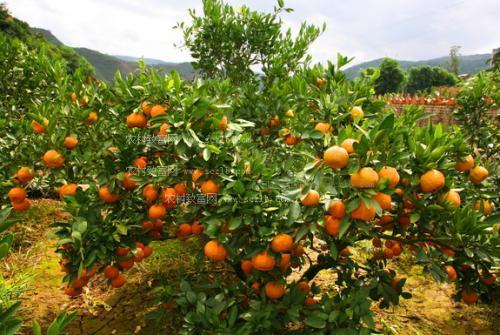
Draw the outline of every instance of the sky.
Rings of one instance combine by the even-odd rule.
[[[500,0],[330,0],[285,0],[285,5],[294,9],[294,13],[285,13],[281,16],[286,26],[296,32],[302,21],[319,25],[326,23],[327,29],[313,44],[310,51],[314,61],[323,62],[329,59],[335,59],[338,52],[346,56],[355,57],[354,64],[382,57],[389,57],[401,60],[423,60],[447,55],[451,45],[460,45],[462,54],[491,53],[492,49],[500,47]],[[35,27],[48,29],[60,40],[69,46],[90,48],[106,54],[153,58],[174,62],[191,61],[190,53],[173,45],[182,43],[182,31],[173,28],[179,21],[189,21],[188,8],[194,8],[201,13],[201,0],[0,0],[6,3],[13,15]],[[276,2],[271,0],[225,0],[234,6],[246,5],[255,10],[271,11]]]

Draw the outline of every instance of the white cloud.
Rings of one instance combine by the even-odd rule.
[[[446,55],[451,45],[462,45],[462,54],[491,52],[494,47],[499,47],[500,26],[496,20],[500,13],[500,3],[496,0],[443,0],[438,2],[430,0],[380,0],[376,1],[356,0],[347,1],[323,0],[288,0],[286,5],[295,9],[294,13],[282,15],[286,25],[296,30],[302,20],[317,24],[328,23],[327,31],[312,45],[311,52],[315,61],[335,59],[337,52],[356,57],[355,63],[385,56],[410,60],[431,58]],[[14,15],[34,26],[51,30],[62,42],[71,46],[85,47],[105,53],[157,58],[169,61],[184,61],[190,59],[188,51],[175,48],[172,44],[181,42],[182,32],[171,28],[178,22],[188,19],[188,8],[201,9],[201,1],[193,0],[182,1],[164,0],[5,0]],[[245,4],[259,10],[271,11],[276,2],[265,0],[228,0],[230,4],[239,5]]]

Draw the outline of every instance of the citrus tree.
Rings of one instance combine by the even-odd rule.
[[[290,33],[281,33],[282,23],[277,17],[283,4],[271,15],[244,9],[237,11],[218,1],[205,0],[202,18],[193,13],[193,27],[185,26],[187,44],[196,55],[202,47],[197,67],[205,78],[186,83],[174,72],[166,76],[144,68],[138,73],[123,78],[117,75],[112,85],[76,80],[60,87],[57,102],[38,106],[32,133],[40,140],[32,149],[32,164],[18,170],[8,182],[20,184],[7,193],[15,210],[28,208],[25,190],[37,171],[41,183],[57,189],[72,219],[55,224],[66,294],[77,297],[93,276],[102,273],[114,289],[126,284],[128,270],[153,253],[152,240],[196,238],[210,268],[221,268],[229,274],[226,278],[208,283],[184,280],[179,286],[168,283],[159,288],[164,301],[155,315],[165,317],[183,316],[181,327],[184,334],[243,334],[310,333],[369,334],[375,327],[370,307],[375,301],[382,309],[398,303],[400,298],[412,298],[404,289],[405,279],[389,267],[390,260],[407,251],[437,279],[456,282],[456,297],[469,304],[497,299],[498,289],[492,268],[498,260],[499,238],[493,227],[498,218],[484,189],[491,188],[488,163],[472,152],[458,129],[429,123],[422,127],[416,123],[426,116],[413,106],[398,117],[373,97],[375,76],[367,75],[351,83],[340,70],[350,61],[339,54],[336,64],[310,66],[305,52],[320,30],[311,27],[294,39]],[[268,69],[282,69],[257,74],[252,71],[253,61],[237,62],[233,56],[220,60],[214,39],[235,46],[243,34],[245,45],[231,51],[259,50],[264,44],[271,51],[256,62]],[[328,269],[334,271],[335,292],[322,293],[314,282],[319,272]],[[370,256],[355,253],[357,246],[374,245]],[[291,67],[274,64],[289,64],[290,50],[298,51]],[[258,34],[269,23],[274,34]],[[261,29],[249,29],[255,22]],[[73,132],[77,141],[68,139]]]

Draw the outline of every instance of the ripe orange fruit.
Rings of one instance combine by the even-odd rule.
[[[28,167],[21,167],[17,172],[15,176],[14,175],[15,180],[21,184],[27,183],[27,182],[31,181],[34,177],[34,175]]]
[[[340,227],[340,220],[338,219],[336,219],[329,215],[326,215],[324,221],[324,226],[325,230],[328,234],[332,236],[336,236],[338,234]]]
[[[176,206],[177,202],[177,193],[175,189],[173,188],[167,187],[169,188],[164,188],[161,195],[162,201],[166,208],[173,208]]]
[[[298,289],[301,291],[306,293],[309,292],[310,288],[309,284],[305,281],[302,281],[298,283]]]
[[[28,210],[31,206],[31,202],[27,199],[25,199],[22,201],[17,203],[13,202],[11,204],[14,210],[19,211],[24,211]]]
[[[385,247],[383,251],[384,257],[384,258],[388,259],[392,259],[394,255],[393,250],[390,248],[386,247],[386,249]]]
[[[11,202],[14,203],[19,203],[23,202],[26,198],[27,197],[27,193],[24,188],[16,187],[14,188],[13,188],[8,192],[8,196]]]
[[[393,188],[399,183],[400,179],[400,177],[396,169],[392,167],[384,166],[379,170],[378,174],[381,181],[385,179],[389,180],[388,187]]]
[[[394,256],[400,256],[403,251],[403,250],[400,244],[399,243],[395,243],[391,248],[392,251]]]
[[[372,221],[375,217],[376,211],[374,206],[367,207],[364,202],[361,199],[358,207],[352,212],[351,213],[351,218],[360,220],[365,221]]]
[[[219,191],[219,185],[212,180],[210,178],[209,180],[202,181],[200,185],[201,191],[204,194],[217,194]]]
[[[485,285],[490,286],[494,284],[496,280],[496,275],[491,273],[486,273],[488,272],[483,271],[482,276],[481,274],[480,279]]]
[[[321,88],[322,87],[325,85],[326,81],[325,79],[320,78],[316,78],[316,85]]]
[[[468,155],[465,159],[456,163],[455,168],[457,171],[462,172],[469,170],[474,167],[474,158],[471,156],[473,155]]]
[[[45,132],[45,127],[41,124],[34,120],[31,123],[31,127],[33,131],[39,134],[41,134]],[[46,127],[48,124],[48,120],[46,119],[44,119],[44,123]]]
[[[132,176],[134,176],[130,173],[128,172],[124,174],[124,178],[121,182],[122,187],[126,188],[127,189],[133,189],[137,187],[137,185],[136,181],[132,179]]]
[[[433,169],[428,171],[420,177],[420,185],[422,192],[427,193],[432,193],[442,188],[445,184],[445,176],[439,171],[435,169]]]
[[[255,294],[258,295],[260,290],[260,284],[259,282],[256,282],[252,283],[251,287]]]
[[[447,201],[451,202],[454,206],[460,206],[461,202],[461,199],[459,193],[455,191],[451,190],[445,194],[444,193],[441,197],[441,201]]]
[[[314,128],[315,130],[319,131],[324,134],[331,134],[333,131],[332,127],[329,123],[319,122],[319,124],[318,122]]]
[[[351,119],[355,120],[356,119],[360,119],[364,117],[364,113],[361,107],[357,106],[356,106],[352,108],[350,112]]]
[[[129,258],[129,259],[120,260],[118,263],[118,264],[122,269],[126,270],[132,268],[134,265],[134,260],[133,258]]]
[[[43,156],[43,160],[46,165],[53,168],[57,168],[61,167],[64,163],[65,160],[63,156],[55,150],[48,150]]]
[[[318,302],[314,297],[313,297],[308,297],[304,300],[304,304],[308,306],[314,305],[319,303]]]
[[[478,301],[479,297],[479,294],[476,292],[467,290],[463,290],[461,293],[461,297],[464,302],[469,305],[474,304]]]
[[[143,196],[145,197],[146,201],[151,202],[157,199],[158,195],[158,191],[155,189],[153,184],[149,184],[145,186],[143,190]]]
[[[483,214],[486,216],[490,215],[492,212],[492,206],[490,202],[486,200],[479,200],[474,203],[474,208],[476,211],[480,211],[482,205],[483,210]]]
[[[85,106],[88,105],[89,101],[89,97],[86,95],[84,95],[80,100],[79,102],[81,106]]]
[[[347,151],[343,148],[338,146],[333,146],[329,148],[324,152],[323,159],[326,165],[332,168],[342,168],[346,166],[347,166],[349,160],[349,156]]]
[[[193,169],[192,176],[192,181],[195,182],[201,177],[205,174],[204,173],[203,170],[199,169],[195,169],[194,171]]]
[[[356,139],[348,138],[343,141],[340,146],[346,150],[348,154],[351,154],[355,152],[354,146],[353,148],[354,143],[359,143]]]
[[[150,115],[151,110],[153,106],[153,105],[148,103],[147,101],[143,101],[140,105],[140,107],[144,113],[144,114],[149,115]]]
[[[293,245],[293,241],[292,237],[288,234],[279,234],[275,236],[271,242],[270,247],[271,245],[271,250],[278,253],[281,252],[291,251]]]
[[[390,195],[381,192],[377,192],[377,194],[372,196],[371,199],[375,200],[378,203],[382,210],[390,210],[392,207],[392,199]]]
[[[320,200],[320,196],[318,192],[314,190],[309,190],[309,192],[304,196],[300,198],[302,205],[310,207],[314,207],[318,205]]]
[[[242,260],[241,263],[241,268],[244,273],[247,274],[247,275],[251,273],[253,268],[251,260]]]
[[[447,265],[446,268],[447,273],[449,282],[450,281],[455,281],[457,278],[457,273],[454,267],[450,265]]]
[[[143,250],[144,259],[145,258],[150,257],[153,251],[152,247],[146,246],[145,246],[142,248]]]
[[[158,135],[159,134],[162,138],[163,137],[167,135],[168,135],[169,131],[170,125],[166,123],[164,123],[160,126],[159,131]]]
[[[129,251],[129,248],[127,248],[119,246],[116,250],[116,255],[123,257],[128,255]]]
[[[217,127],[219,130],[226,131],[228,127],[228,120],[227,116],[223,116]]]
[[[109,188],[110,187],[104,186],[99,188],[99,196],[101,200],[107,203],[113,203],[119,200],[119,194],[112,194]]]
[[[148,213],[149,217],[156,219],[161,219],[167,214],[167,210],[163,205],[159,204],[154,204],[149,208]]]
[[[71,150],[75,148],[78,144],[78,140],[74,137],[72,136],[69,136],[65,137],[63,145],[68,149]]]
[[[113,279],[119,276],[119,272],[118,268],[115,267],[110,265],[111,266],[107,266],[104,270],[104,276],[108,279]]]
[[[356,188],[371,188],[375,187],[379,180],[379,176],[372,168],[368,167],[363,167],[359,171],[352,174],[350,179],[351,181],[351,185]]]
[[[285,140],[286,144],[292,146],[297,144],[300,143],[301,138],[299,137],[301,136],[297,136],[290,134],[289,134],[284,137],[284,142]]]
[[[346,211],[346,207],[344,203],[340,200],[335,200],[331,201],[329,206],[328,211],[333,218],[336,219],[342,219],[345,215]]]
[[[276,262],[274,258],[266,251],[264,251],[254,255],[251,260],[254,268],[260,271],[270,271],[276,266]]]
[[[288,268],[289,268],[290,264],[291,255],[288,253],[284,253],[282,254],[281,255],[279,265],[280,271],[283,273],[285,273]]]
[[[200,235],[204,230],[204,226],[198,221],[196,221],[191,224],[191,228],[193,235]]]
[[[470,170],[469,178],[472,183],[477,184],[481,183],[483,181],[488,177],[489,173],[487,169],[481,166],[476,166]]]
[[[285,287],[283,284],[276,282],[269,282],[265,285],[264,289],[266,296],[270,299],[279,299],[285,295],[286,291]]]
[[[87,117],[85,121],[86,124],[92,124],[97,122],[98,118],[97,112],[91,111]]]
[[[137,113],[133,112],[127,116],[126,122],[128,127],[131,128],[137,127],[138,128],[142,128],[146,127],[147,123],[147,119],[143,113]]]
[[[269,126],[273,128],[279,127],[280,123],[280,121],[278,116],[274,116],[274,118],[273,116],[269,122]]]
[[[141,156],[143,157],[139,157],[134,160],[133,163],[134,166],[140,169],[145,169],[147,167],[148,161],[147,157]]]
[[[292,254],[297,257],[302,257],[304,253],[304,249],[302,245],[298,244],[294,244],[292,248]]]
[[[70,184],[66,184],[62,185],[59,189],[59,195],[62,200],[66,195],[75,195],[77,192],[78,185],[76,184],[72,184],[72,183]]]
[[[186,223],[183,223],[179,225],[178,230],[179,235],[186,237],[192,234],[192,227],[190,224]]]
[[[153,118],[160,115],[166,114],[166,112],[168,109],[168,107],[161,105],[155,105],[151,108],[150,115]]]
[[[75,92],[73,92],[70,94],[70,98],[72,102],[76,102],[77,100],[77,96]]]
[[[75,297],[81,294],[82,293],[82,289],[76,289],[70,286],[66,286],[64,290],[65,294],[71,297]]]
[[[117,277],[111,280],[111,286],[114,288],[118,288],[122,287],[125,283],[127,278],[123,273],[120,273]]]
[[[207,258],[214,261],[224,261],[227,256],[227,252],[226,248],[217,241],[216,240],[212,240],[207,243],[204,248],[204,252]]]

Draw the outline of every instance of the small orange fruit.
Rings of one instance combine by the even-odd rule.
[[[11,204],[14,210],[19,211],[24,211],[28,210],[31,206],[31,202],[27,199],[24,199],[24,200],[18,203],[12,202]]]
[[[162,191],[161,198],[164,205],[168,208],[173,208],[176,206],[177,202],[177,195],[178,195],[175,189],[176,188],[167,187],[169,188],[164,188]]]
[[[298,289],[303,292],[309,292],[310,288],[309,284],[305,281],[302,281],[298,283]]]
[[[107,266],[104,270],[104,276],[108,279],[113,279],[119,276],[119,272],[118,268],[115,267],[110,265],[111,266]]]
[[[85,121],[85,123],[89,125],[90,124],[96,123],[98,119],[98,116],[96,112],[92,111],[91,111],[87,117]]]
[[[467,290],[463,290],[461,293],[461,297],[464,302],[469,305],[474,304],[478,301],[479,297],[479,294],[476,292]]]
[[[192,181],[195,182],[201,177],[205,174],[204,173],[203,170],[199,169],[195,169],[194,171],[193,169],[192,176]]]
[[[266,296],[270,299],[279,299],[285,295],[286,291],[285,287],[283,284],[276,282],[269,282],[265,285],[264,289]]]
[[[45,132],[45,127],[41,124],[34,120],[31,123],[31,127],[33,131],[39,134],[41,134]],[[47,125],[48,125],[48,120],[46,119],[43,120],[45,121],[44,124]]]
[[[158,195],[158,191],[155,189],[153,184],[147,184],[143,189],[143,195],[146,200],[146,201],[151,202],[157,199]]]
[[[356,119],[360,119],[364,117],[364,113],[361,107],[357,106],[356,106],[352,108],[350,112],[351,119],[355,120]]]
[[[447,265],[446,268],[447,273],[449,282],[450,281],[456,281],[457,277],[457,273],[454,267],[450,265]]]
[[[27,183],[27,182],[31,181],[34,177],[34,175],[28,167],[21,167],[17,172],[15,176],[14,175],[15,180],[21,184]]]
[[[271,271],[276,265],[276,261],[268,252],[264,251],[253,256],[251,260],[252,262],[252,266],[256,269],[260,271]]]
[[[159,131],[159,133],[158,134],[163,137],[167,135],[168,135],[169,131],[170,125],[166,123],[164,123],[160,126]]]
[[[371,199],[375,200],[378,203],[382,210],[390,210],[392,207],[392,199],[390,195],[381,192],[377,192],[377,194],[372,196]]]
[[[156,219],[161,219],[167,214],[167,210],[166,209],[163,205],[159,204],[154,204],[156,205],[153,205],[149,208],[148,213],[149,217]]]
[[[280,121],[278,116],[274,116],[274,118],[273,116],[269,122],[269,126],[273,128],[279,127],[280,123]]]
[[[212,180],[210,178],[209,180],[202,181],[200,185],[201,191],[204,194],[217,194],[219,191],[220,186]]]
[[[49,150],[44,154],[43,159],[44,163],[48,166],[53,168],[57,168],[62,166],[63,165],[65,160],[63,156],[55,150]]]
[[[367,207],[365,204],[361,199],[358,207],[352,212],[351,213],[351,218],[360,220],[365,221],[372,221],[375,217],[376,211],[374,206]]]
[[[422,192],[427,193],[432,193],[442,188],[445,184],[445,176],[439,171],[435,169],[432,169],[423,174],[420,179],[420,185]]]
[[[228,127],[228,120],[227,116],[223,116],[221,120],[217,126],[218,129],[224,131],[226,131]]]
[[[127,116],[126,122],[128,127],[131,128],[137,127],[138,128],[142,128],[146,127],[147,123],[147,119],[143,113],[137,113],[133,112]]]
[[[455,206],[460,206],[461,202],[461,199],[459,193],[455,191],[451,190],[445,194],[442,195],[441,200],[442,201],[448,201]]]
[[[71,150],[75,148],[78,144],[78,140],[74,137],[72,136],[69,136],[65,137],[63,145],[68,149]]]
[[[119,200],[119,194],[112,194],[109,187],[105,186],[99,188],[99,196],[101,200],[107,203],[113,203]]]
[[[336,236],[339,232],[340,228],[340,220],[338,219],[336,219],[331,216],[327,215],[324,220],[324,226],[325,230],[328,234],[332,236]]]
[[[69,183],[71,184],[66,184],[62,185],[59,189],[59,195],[62,200],[66,195],[75,195],[77,192],[78,185],[77,184]]]
[[[248,275],[249,274],[252,272],[253,268],[251,260],[242,260],[241,264],[241,268],[244,273]]]
[[[486,200],[479,200],[474,203],[474,208],[476,211],[480,211],[482,207],[483,209],[483,214],[486,216],[490,215],[492,212],[492,206],[490,202]]]
[[[27,197],[27,193],[24,188],[16,187],[14,188],[13,188],[8,192],[8,196],[11,202],[14,203],[19,203],[23,202],[26,198]]]
[[[300,199],[303,206],[314,207],[318,205],[320,200],[320,196],[318,192],[314,190],[309,190],[309,192]]]
[[[152,118],[157,117],[157,116],[166,114],[166,112],[168,109],[168,107],[161,105],[155,105],[151,108],[150,115]]]
[[[472,183],[477,184],[481,183],[483,181],[488,177],[489,173],[487,169],[481,166],[476,166],[470,170],[470,173],[469,178]]]
[[[217,241],[216,240],[212,240],[207,243],[204,248],[204,252],[207,258],[214,261],[224,261],[227,256],[227,252],[226,248]]]
[[[127,189],[134,189],[138,186],[137,185],[136,181],[132,178],[134,176],[130,173],[128,172],[124,174],[124,177],[121,183],[122,186]]]
[[[134,160],[133,163],[134,166],[140,169],[145,169],[147,167],[148,161],[147,157],[141,156],[143,157],[139,157]]]
[[[201,221],[196,221],[191,224],[192,235],[200,235],[204,230],[204,226],[199,222]]]
[[[336,168],[336,169],[345,167],[348,164],[349,158],[348,152],[343,148],[338,146],[333,146],[329,148],[324,152],[323,158],[326,165],[332,168]]]
[[[331,201],[329,206],[328,211],[333,218],[336,219],[342,219],[345,215],[346,211],[346,207],[344,203],[340,200],[335,200]]]
[[[148,103],[147,101],[143,101],[140,105],[141,108],[145,115],[150,115],[151,110],[153,106],[153,105]]]
[[[348,138],[341,143],[341,147],[345,149],[349,155],[355,152],[354,146],[353,148],[354,143],[359,143],[356,139]]]
[[[360,188],[371,188],[375,187],[379,180],[379,177],[377,173],[372,168],[368,167],[364,167],[359,170],[359,171],[352,174],[350,180],[351,180],[351,184],[353,187]]]
[[[125,274],[121,273],[117,275],[118,276],[111,280],[111,286],[114,288],[118,288],[122,287],[125,283],[127,278]]]
[[[462,172],[472,169],[474,166],[474,157],[473,159],[472,155],[468,155],[465,159],[460,161],[456,163],[455,168],[457,171]]]
[[[393,188],[399,183],[400,179],[400,177],[396,169],[392,167],[384,166],[379,170],[378,174],[381,181],[385,179],[389,181],[388,187]]]
[[[291,236],[287,234],[279,234],[275,236],[271,242],[271,250],[278,253],[279,252],[284,252],[291,251],[293,244],[293,240]]]
[[[174,187],[175,192],[176,190],[177,195],[182,196],[187,194],[187,190],[186,183],[184,182],[180,182],[182,183],[177,183]]]
[[[331,125],[328,123],[321,122],[317,123],[314,129],[321,132],[321,133],[326,134],[332,134],[333,130]]]

